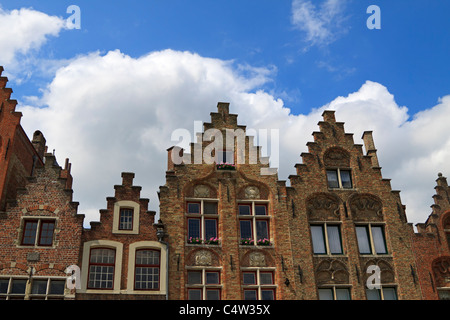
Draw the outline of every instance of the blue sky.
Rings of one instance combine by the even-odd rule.
[[[230,101],[232,111],[240,114],[241,122],[257,127],[278,125],[285,130],[281,135],[286,141],[281,148],[286,156],[280,168],[280,179],[287,179],[314,130],[323,108],[336,109],[338,121],[346,122],[348,132],[355,132],[355,144],[364,130],[373,130],[385,176],[393,179],[393,188],[401,190],[414,222],[424,221],[429,213],[437,171],[450,176],[450,167],[446,160],[450,137],[446,129],[450,104],[450,28],[448,22],[450,1],[404,0],[389,1],[361,0],[272,0],[112,1],[40,1],[0,0],[0,23],[7,18],[29,28],[3,27],[0,39],[0,63],[4,68],[24,116],[22,122],[28,134],[38,129],[43,131],[50,146],[73,162],[75,196],[81,203],[81,210],[93,212],[104,207],[104,197],[109,196],[122,171],[136,171],[138,182],[154,201],[152,209],[157,210],[156,187],[164,183],[165,154],[154,151],[152,161],[159,163],[150,174],[147,160],[122,158],[97,175],[103,184],[93,185],[91,179],[93,173],[86,169],[101,160],[101,155],[116,151],[120,142],[128,144],[134,154],[147,153],[150,144],[164,151],[170,144],[170,132],[179,126],[191,127],[194,120],[206,121],[218,101]],[[129,120],[136,129],[136,136],[127,137],[143,145],[135,145],[119,136],[115,148],[100,150],[106,145],[101,139],[121,117],[111,104],[122,99],[122,108],[149,120],[138,125]],[[62,25],[70,15],[65,11],[70,4],[81,8],[81,30],[67,29]],[[366,11],[370,5],[378,5],[381,10],[381,30],[369,30],[365,24],[370,15]],[[173,126],[159,136],[158,124],[173,114]],[[108,99],[117,93],[117,83],[113,83],[112,77],[119,77],[123,95]],[[189,109],[187,117],[176,118],[185,111],[173,106],[179,103]],[[88,109],[93,120],[89,121],[78,115]],[[91,156],[79,156],[83,149],[91,151]],[[90,96],[97,101],[92,106],[86,102]],[[94,194],[89,187],[103,191]],[[84,129],[81,133],[74,124]],[[78,132],[76,141],[73,132]]]

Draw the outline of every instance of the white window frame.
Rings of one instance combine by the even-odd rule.
[[[383,223],[355,223],[355,234],[357,242],[358,248],[358,252],[360,255],[369,256],[376,256],[381,255],[383,256],[390,255],[390,251],[389,250],[387,241],[385,224]],[[372,253],[362,253],[360,252],[359,241],[356,229],[356,227],[365,227],[368,231],[368,239],[371,252]],[[372,231],[372,227],[381,227],[383,231],[383,239],[386,252],[387,253],[377,253],[375,247],[375,243],[373,237]]]
[[[223,292],[222,289],[223,288],[222,281],[222,267],[192,267],[187,269],[186,280],[186,299],[189,299],[189,290],[201,290],[201,300],[206,300],[206,294],[207,290],[219,290],[219,296],[221,300]],[[188,272],[201,272],[201,284],[188,284]],[[219,274],[219,284],[206,284],[206,272],[213,272]]]
[[[267,223],[267,229],[268,235],[271,245],[273,245],[273,241],[271,229],[271,222],[272,218],[269,209],[270,205],[270,201],[264,200],[237,200],[237,214],[239,222],[239,241],[241,241],[241,229],[240,222],[244,220],[251,221],[252,233],[252,239],[255,245],[257,245],[257,232],[256,221],[261,220],[265,220]],[[251,215],[239,215],[239,205],[251,205]],[[255,206],[258,205],[266,205],[266,215],[256,215]]]
[[[341,189],[344,190],[350,190],[354,189],[354,181],[351,168],[340,168],[330,167],[326,169],[327,187],[328,189],[333,190]],[[338,187],[331,187],[329,186],[328,177],[328,171],[336,171],[338,180]],[[351,188],[343,187],[341,175],[341,171],[348,171],[350,174],[351,184]]]
[[[124,201],[119,201],[115,202],[113,212],[113,227],[112,234],[139,234],[139,225],[140,207],[139,203],[132,201],[126,200],[122,200]],[[133,219],[132,217],[133,228],[130,230],[124,230],[120,229],[120,213],[121,209],[133,209]]]
[[[262,290],[269,290],[273,291],[274,296],[273,297],[275,301],[278,287],[276,283],[276,268],[255,268],[251,267],[249,268],[241,268],[242,293],[243,294],[242,299],[245,299],[245,290],[257,290],[257,300],[262,300]],[[249,285],[243,283],[243,273],[256,273],[256,283]],[[261,273],[271,273],[273,282],[272,284],[261,284]]]
[[[342,231],[342,223],[338,221],[334,222],[325,222],[321,221],[319,222],[311,221],[310,223],[311,241],[313,253],[314,255],[323,256],[340,256],[344,255],[344,249]],[[325,246],[325,253],[315,253],[314,250],[312,234],[312,231],[311,227],[313,226],[322,226],[323,238]],[[339,229],[339,234],[341,250],[341,253],[331,253],[328,232],[328,227],[331,226],[337,226]]]
[[[219,226],[219,199],[207,198],[186,198],[185,203],[186,231],[185,242],[187,243],[189,238],[188,229],[188,219],[200,219],[200,238],[203,240],[210,240],[205,238],[206,236],[206,227],[205,220],[212,219],[216,220],[216,232],[217,238],[220,239]],[[204,202],[216,203],[217,207],[217,214],[209,214],[204,212]],[[200,213],[188,213],[188,203],[200,203]],[[219,245],[222,244],[219,239]]]

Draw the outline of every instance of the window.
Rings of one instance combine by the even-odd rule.
[[[15,300],[19,299],[21,300],[25,299],[26,290],[28,279],[12,278],[0,278],[0,299]]]
[[[187,202],[187,235],[188,243],[216,243],[219,236],[218,229],[218,214],[217,201],[212,201],[200,200],[198,201],[191,201]]]
[[[113,289],[113,284],[115,264],[115,250],[106,248],[95,248],[90,251],[89,269],[88,284],[88,289]]]
[[[132,209],[126,208],[122,208],[120,209],[119,222],[119,230],[133,230],[133,220],[134,210]]]
[[[367,300],[397,300],[397,296],[396,289],[395,287],[383,287],[380,289],[366,289],[366,292]]]
[[[338,225],[332,225],[325,223],[323,224],[317,224],[311,225],[311,233],[313,246],[313,250],[314,254],[341,254],[343,253],[341,237],[340,226]]]
[[[240,232],[241,242],[247,244],[270,244],[269,222],[270,218],[268,214],[268,210],[267,203],[252,202],[250,203],[242,203],[238,204],[238,208],[240,228]]]
[[[159,290],[160,272],[160,252],[155,250],[136,250],[135,275],[135,290]]]
[[[225,163],[234,164],[234,153],[233,151],[219,150],[217,153],[216,163],[218,164]]]
[[[319,300],[351,300],[350,288],[332,287],[330,288],[319,288],[318,290],[319,296]]]
[[[351,172],[350,170],[338,169],[330,169],[326,171],[328,184],[328,188],[339,188],[350,189],[354,186],[352,186]]]
[[[0,278],[0,300],[3,299],[11,300],[16,299],[23,299],[28,298],[32,300],[42,299],[49,300],[64,299],[64,293],[66,278],[34,278],[30,281],[24,278]]]
[[[52,246],[56,220],[52,219],[25,219],[24,221],[22,237],[21,244],[27,246]]]
[[[273,270],[255,269],[257,270],[246,270],[242,272],[242,281],[244,300],[275,300],[275,294],[276,288],[274,280],[274,274]]]
[[[387,254],[387,248],[386,244],[384,231],[384,227],[379,225],[356,225],[356,233],[358,241],[358,245],[360,254]]]
[[[187,291],[189,300],[220,300],[221,296],[220,271],[218,270],[199,269],[197,270],[189,270],[187,274]]]

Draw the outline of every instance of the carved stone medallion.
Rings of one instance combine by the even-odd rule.
[[[266,265],[265,255],[263,253],[259,252],[251,252],[249,255],[249,265],[252,267],[265,267]]]
[[[212,265],[212,256],[210,252],[205,250],[204,250],[197,252],[195,255],[195,259],[194,259],[196,267],[197,266],[208,266]]]
[[[204,185],[197,185],[194,189],[194,197],[199,198],[206,198],[210,197],[210,190],[208,186]]]
[[[250,199],[259,199],[260,197],[260,192],[258,188],[254,186],[250,186],[245,189],[245,198]]]

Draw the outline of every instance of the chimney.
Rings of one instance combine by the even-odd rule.
[[[379,164],[377,155],[377,151],[374,144],[373,138],[372,131],[365,131],[363,134],[362,139],[363,139],[366,152],[367,155],[371,157],[372,165],[372,167],[379,167]]]
[[[43,135],[40,131],[35,131],[33,135],[33,137],[32,144],[39,156],[42,160],[44,158],[44,154],[46,151],[46,140]]]
[[[133,184],[133,180],[135,176],[135,174],[131,172],[122,172],[121,176],[122,178],[122,185],[125,186],[130,186],[130,188]]]

